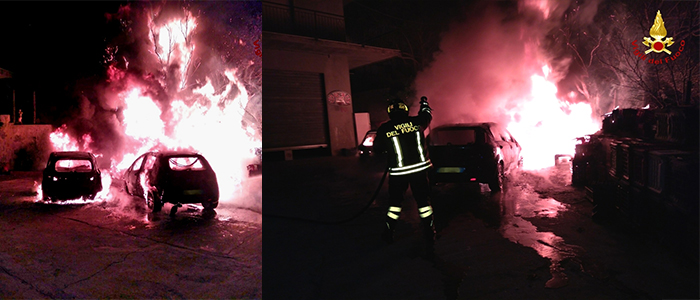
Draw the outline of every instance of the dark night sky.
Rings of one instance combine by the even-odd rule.
[[[14,79],[10,82],[6,79],[0,82],[0,113],[9,114],[11,110],[12,88],[16,89],[18,106],[28,106],[31,111],[31,91],[36,91],[37,97],[38,115],[43,115],[46,122],[58,118],[67,106],[72,106],[72,86],[78,79],[99,76],[103,73],[104,67],[102,63],[105,46],[120,30],[118,22],[108,22],[106,13],[116,13],[125,2],[106,1],[42,2],[0,2],[0,67],[14,73]]]
[[[43,81],[50,79],[64,80],[75,76],[88,75],[101,68],[101,60],[104,48],[111,34],[116,34],[119,29],[114,22],[108,23],[105,13],[115,13],[123,2],[1,2],[0,7],[0,36],[2,36],[2,46],[0,50],[0,67],[11,70],[20,76]]]

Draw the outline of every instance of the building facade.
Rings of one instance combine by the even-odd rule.
[[[350,73],[352,69],[399,56],[400,51],[345,42],[345,22],[343,14],[343,1],[297,0],[263,1],[263,81],[263,151],[268,157],[289,159],[311,155],[340,155],[356,147],[357,139],[356,125],[352,102]]]

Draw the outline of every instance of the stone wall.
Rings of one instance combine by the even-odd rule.
[[[52,149],[49,136],[52,131],[52,125],[21,125],[5,124],[0,127],[0,171],[6,170],[23,171],[38,171],[44,168]]]

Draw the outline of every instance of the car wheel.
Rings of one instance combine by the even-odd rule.
[[[203,202],[201,203],[204,208],[204,210],[211,210],[215,209],[218,205],[218,201],[212,201],[210,202]]]
[[[492,191],[498,191],[502,190],[503,184],[505,180],[505,176],[503,164],[499,163],[497,167],[497,174],[492,182],[489,183],[489,189]]]
[[[154,192],[149,192],[148,194],[147,205],[149,209],[150,209],[154,212],[160,212],[163,206],[163,203],[159,196]]]

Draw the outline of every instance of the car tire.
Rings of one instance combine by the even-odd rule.
[[[219,202],[217,201],[209,202],[209,201],[207,202],[203,202],[201,203],[205,211],[206,210],[212,210],[216,208],[218,206]]]
[[[497,167],[497,173],[494,179],[490,182],[489,183],[489,188],[492,192],[501,191],[505,180],[505,176],[503,164],[499,163]]]
[[[147,204],[148,208],[152,210],[152,212],[157,213],[155,212],[160,212],[163,206],[163,203],[159,196],[156,195],[156,192],[149,192],[148,195]]]

